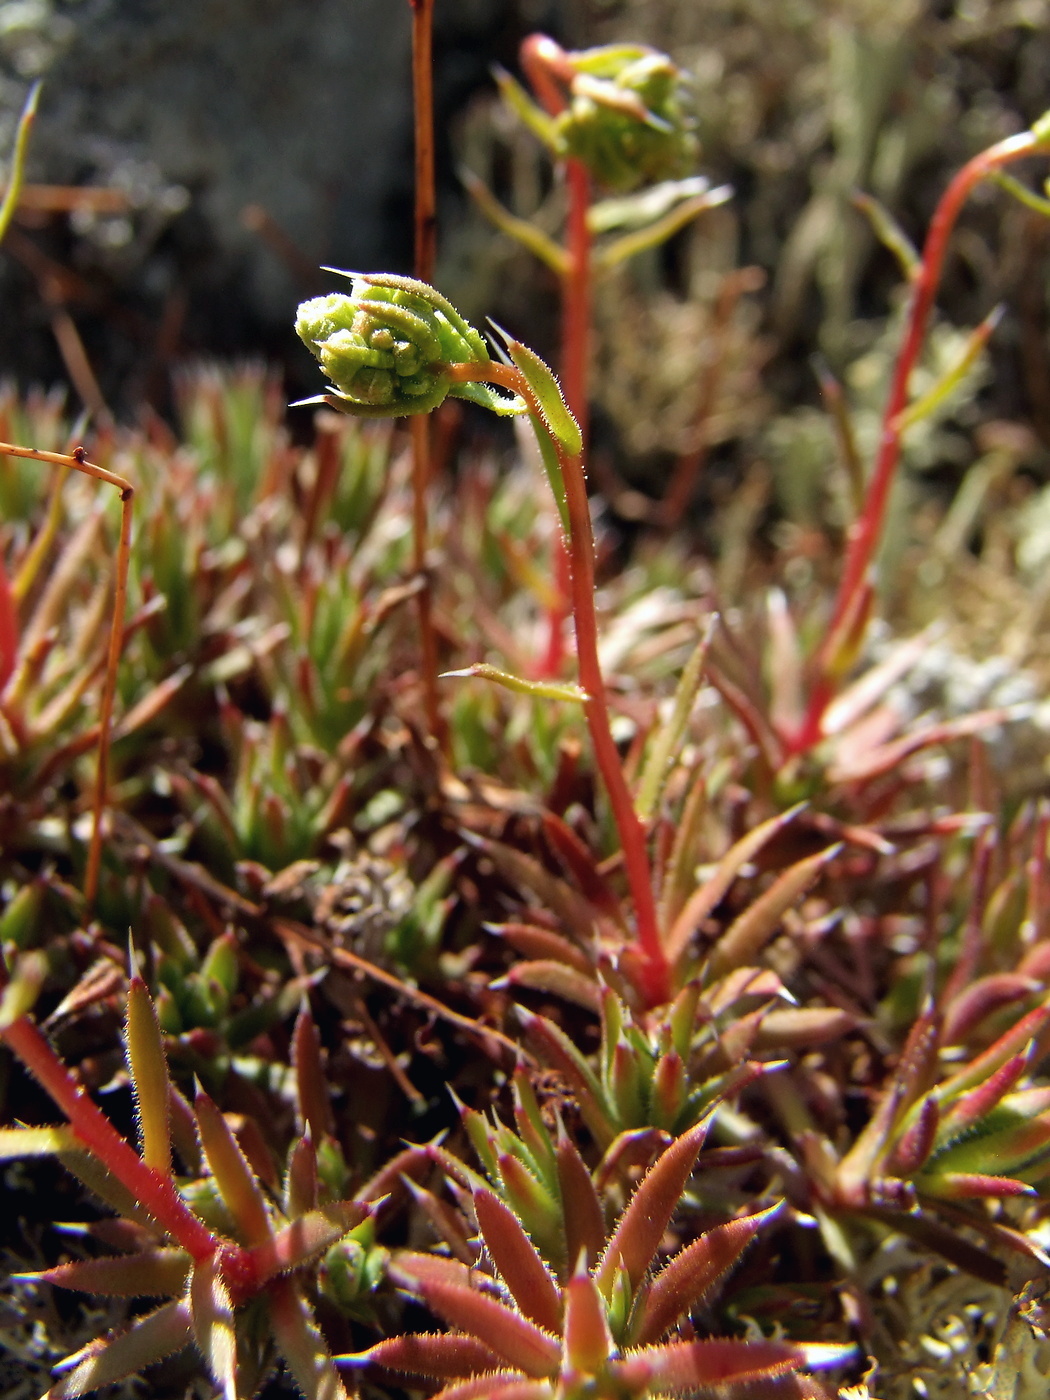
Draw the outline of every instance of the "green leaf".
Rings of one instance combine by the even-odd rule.
[[[32,85],[21,114],[16,132],[12,161],[6,189],[0,209],[0,242],[4,238],[19,202],[24,181],[24,171],[30,134],[35,120],[42,84],[38,81]]]
[[[528,95],[522,86],[505,70],[497,67],[494,76],[501,95],[508,105],[524,124],[557,159],[564,155],[564,144],[559,134],[557,125]]]
[[[565,250],[533,223],[514,215],[499,202],[482,179],[468,169],[460,169],[460,180],[476,204],[495,227],[524,246],[560,277],[567,276],[570,266],[570,260]]]
[[[164,1175],[170,1174],[172,1164],[169,1110],[169,1078],[156,1009],[143,980],[135,975],[129,985],[126,1012],[127,1055],[141,1132],[143,1161]]]
[[[271,1230],[268,1212],[260,1186],[224,1117],[214,1102],[202,1089],[198,1088],[194,1106],[202,1145],[208,1164],[224,1203],[232,1215],[246,1244],[258,1244],[271,1238]]]
[[[550,699],[582,704],[590,697],[579,686],[545,681],[529,681],[513,675],[486,663],[476,663],[466,668],[442,673],[438,679],[469,678],[482,678],[516,692],[526,694],[539,699]]]
[[[640,817],[647,821],[655,812],[666,782],[679,755],[689,719],[698,693],[705,662],[718,619],[716,614],[709,619],[683,671],[676,690],[671,715],[652,740],[639,783],[635,807]]]
[[[548,430],[568,453],[575,456],[582,451],[583,441],[580,428],[565,402],[557,378],[543,360],[529,347],[500,331],[510,358],[523,375],[538,404]]]

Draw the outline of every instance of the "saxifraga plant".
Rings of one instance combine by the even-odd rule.
[[[676,1325],[713,1289],[755,1236],[781,1212],[777,1205],[706,1230],[653,1273],[664,1234],[685,1189],[708,1128],[706,1121],[671,1142],[643,1178],[610,1233],[606,1231],[601,1203],[582,1161],[569,1146],[556,1154],[562,1207],[555,1260],[537,1246],[518,1213],[483,1184],[468,1182],[482,1256],[477,1264],[405,1251],[394,1256],[389,1277],[454,1329],[450,1333],[396,1336],[338,1362],[356,1368],[377,1368],[444,1382],[440,1400],[578,1400],[588,1396],[642,1397],[657,1394],[793,1397],[821,1400],[828,1392],[803,1370],[841,1367],[855,1355],[852,1345],[707,1338],[676,1332]]]
[[[66,1263],[24,1279],[113,1297],[167,1299],[121,1332],[100,1339],[63,1363],[61,1376],[47,1393],[48,1400],[70,1400],[127,1377],[195,1342],[225,1400],[255,1393],[279,1353],[306,1400],[333,1400],[346,1394],[317,1325],[300,1274],[313,1269],[356,1227],[365,1230],[354,1253],[367,1264],[371,1204],[334,1195],[331,1188],[330,1116],[309,1016],[301,1014],[295,1035],[302,1133],[291,1147],[279,1197],[267,1193],[216,1102],[199,1088],[192,1108],[170,1080],[156,1010],[143,981],[133,976],[127,994],[126,1051],[141,1136],[141,1152],[136,1152],[89,1098],[26,1011],[44,974],[40,954],[22,957],[4,993],[0,1037],[67,1115],[66,1126],[0,1129],[0,1157],[53,1155],[114,1210],[122,1223],[122,1254]],[[353,1303],[349,1256],[331,1258],[337,1288]],[[346,1171],[334,1171],[335,1184],[341,1187]],[[176,1175],[176,1153],[188,1175]]]
[[[333,384],[335,390],[306,402],[323,402],[346,413],[369,417],[405,416],[428,412],[449,396],[465,398],[502,414],[530,415],[568,540],[580,689],[537,687],[537,694],[581,701],[620,838],[634,907],[640,962],[638,975],[646,997],[654,1003],[667,1000],[669,963],[660,938],[644,829],[629,791],[613,735],[598,646],[593,535],[581,455],[582,436],[551,371],[526,345],[506,337],[506,362],[492,361],[479,335],[437,291],[415,280],[388,274],[354,275],[351,295],[331,294],[302,304],[295,327]]]

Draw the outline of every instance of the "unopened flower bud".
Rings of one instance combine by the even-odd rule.
[[[300,305],[295,330],[319,362],[337,392],[324,396],[332,405],[357,416],[387,417],[427,412],[441,403],[448,394],[469,399],[498,412],[522,412],[525,405],[506,399],[481,382],[455,383],[447,373],[452,365],[490,362],[483,340],[446,299],[424,282],[391,274],[343,274],[353,277],[351,292],[316,297]]]
[[[698,145],[688,109],[685,74],[666,55],[639,45],[615,45],[566,54],[572,72],[567,109],[557,118],[557,126],[567,154],[581,160],[600,184],[623,193],[644,184],[675,178],[687,172],[696,160]]]

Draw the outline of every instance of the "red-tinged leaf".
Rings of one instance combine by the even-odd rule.
[[[964,1172],[948,1171],[918,1175],[914,1181],[916,1190],[926,1195],[946,1200],[960,1200],[986,1198],[1003,1198],[1022,1195],[1038,1195],[1035,1189],[1024,1182],[1004,1176]]]
[[[189,1298],[195,1339],[205,1359],[212,1377],[226,1400],[237,1400],[237,1361],[233,1309],[229,1292],[219,1271],[220,1261],[217,1257],[195,1266],[190,1281]]]
[[[863,1203],[867,1198],[869,1185],[879,1172],[879,1165],[887,1155],[892,1132],[902,1112],[906,1111],[925,1087],[924,1081],[930,1072],[938,1042],[937,1020],[931,1009],[920,1014],[909,1035],[892,1081],[883,1093],[872,1117],[840,1165],[837,1175],[839,1196],[844,1203]]]
[[[510,922],[502,924],[489,924],[485,926],[487,931],[501,938],[525,958],[536,960],[561,962],[584,975],[593,975],[593,962],[582,949],[560,934],[536,925]]]
[[[550,1257],[555,1257],[561,1238],[561,1213],[559,1204],[555,1197],[516,1156],[502,1152],[497,1161],[504,1193],[512,1209],[540,1249]]]
[[[799,804],[786,812],[769,819],[742,838],[721,859],[714,874],[691,895],[672,928],[666,943],[666,953],[672,963],[677,961],[685,951],[698,927],[714,910],[725,896],[743,868],[752,860],[765,845],[789,824],[804,808],[805,804]]]
[[[537,1172],[547,1185],[552,1185],[555,1166],[553,1141],[531,1083],[529,1074],[520,1064],[512,1076],[512,1089],[515,1123],[522,1142],[529,1154]]]
[[[709,1123],[704,1121],[671,1143],[641,1181],[619,1220],[598,1268],[597,1282],[604,1296],[609,1298],[618,1270],[622,1267],[628,1276],[632,1289],[636,1290],[653,1260],[664,1232],[682,1196],[708,1131]]]
[[[779,1053],[794,1049],[806,1049],[835,1040],[855,1029],[858,1024],[857,1018],[839,1007],[800,1007],[796,1008],[775,1008],[759,1013],[760,1019],[752,1044],[753,1052],[773,1051]]]
[[[826,867],[841,851],[842,844],[838,843],[817,854],[799,861],[790,867],[733,922],[711,950],[710,964],[713,975],[717,976],[752,961],[777,930],[783,917],[815,884]]]
[[[852,763],[846,762],[833,765],[828,772],[828,781],[832,783],[865,783],[891,772],[911,757],[932,747],[936,747],[981,733],[1009,722],[1016,717],[1008,707],[979,712],[923,727],[895,741],[881,745],[856,758]]]
[[[581,1259],[580,1265],[567,1284],[565,1292],[565,1311],[563,1331],[565,1357],[562,1366],[563,1376],[567,1381],[573,1372],[580,1377],[592,1376],[601,1372],[614,1352],[614,1344],[609,1329],[604,1303],[595,1281]]]
[[[680,1317],[705,1298],[728,1271],[736,1264],[746,1247],[762,1228],[776,1218],[784,1207],[782,1202],[766,1210],[711,1228],[670,1260],[644,1295],[635,1340],[636,1345],[647,1345],[658,1341]]]
[[[341,1201],[316,1208],[293,1220],[274,1235],[245,1251],[255,1286],[260,1286],[271,1278],[297,1268],[318,1257],[338,1241],[369,1214],[367,1206],[353,1201]]]
[[[449,1334],[434,1333],[398,1336],[379,1342],[364,1352],[335,1356],[336,1364],[357,1369],[372,1365],[391,1370],[438,1380],[472,1377],[487,1371],[499,1372],[502,1362],[495,1352],[474,1337]]]
[[[589,1130],[602,1147],[607,1147],[612,1137],[608,1114],[604,1107],[604,1096],[600,1083],[581,1053],[565,1033],[547,1018],[532,1013],[519,1006],[515,1010],[526,1034],[539,1048],[544,1058],[565,1076],[579,1104],[582,1116]]]
[[[764,1000],[779,999],[789,1002],[793,999],[779,976],[771,970],[758,967],[739,967],[721,978],[705,990],[704,1000],[709,1011],[716,1016],[731,1008],[745,997]]]
[[[1029,1167],[1038,1159],[1044,1157],[1050,1147],[1050,1119],[1039,1118],[1031,1120],[1021,1120],[994,1131],[964,1138],[939,1152],[929,1163],[931,1172],[974,1172],[981,1174],[992,1172],[1016,1172]]]
[[[418,1255],[401,1255],[390,1268],[390,1277],[401,1287],[415,1294],[434,1312],[450,1325],[480,1340],[493,1349],[509,1365],[531,1377],[551,1376],[558,1368],[561,1350],[558,1341],[503,1304],[479,1291],[473,1284],[473,1274],[462,1266],[457,1266],[466,1282],[454,1282],[447,1266],[451,1262]],[[435,1262],[444,1267],[433,1268]]]
[[[560,1329],[562,1313],[560,1293],[538,1252],[513,1212],[489,1190],[475,1192],[473,1200],[479,1227],[491,1259],[523,1315],[545,1331],[555,1333]]]
[[[1040,984],[1032,978],[1013,973],[1001,973],[983,977],[972,983],[950,1002],[945,1011],[941,1041],[943,1046],[965,1045],[974,1029],[989,1015],[1038,991]]]
[[[159,1248],[133,1254],[74,1261],[34,1274],[11,1275],[16,1278],[47,1283],[64,1288],[113,1297],[152,1297],[165,1298],[182,1295],[191,1262],[185,1251],[179,1249]]]
[[[354,1199],[363,1203],[379,1202],[392,1195],[403,1185],[405,1178],[415,1179],[430,1172],[434,1160],[430,1146],[411,1146],[396,1154],[376,1173],[357,1190]]]
[[[246,1243],[255,1245],[271,1237],[269,1216],[261,1189],[232,1131],[215,1103],[202,1089],[198,1088],[194,1105],[202,1146],[211,1172],[225,1204],[231,1213]]]
[[[171,1302],[139,1319],[126,1331],[94,1343],[63,1363],[64,1375],[47,1391],[45,1400],[73,1400],[99,1388],[124,1380],[142,1371],[145,1367],[178,1351],[191,1342],[192,1330],[189,1306],[185,1300]]]
[[[600,913],[622,929],[626,928],[623,905],[599,869],[593,854],[570,826],[561,818],[550,812],[545,812],[543,818],[543,831],[551,845],[577,883],[588,902]]]
[[[445,1388],[437,1393],[431,1400],[553,1400],[555,1393],[551,1385],[544,1381],[527,1380],[508,1370],[494,1374],[478,1376],[466,1381]]]
[[[604,1194],[613,1180],[633,1168],[648,1167],[673,1139],[669,1133],[661,1128],[628,1129],[617,1135],[603,1156],[594,1174],[594,1183],[599,1195]],[[607,1234],[603,1227],[602,1246],[606,1243]]]
[[[579,1259],[582,1253],[589,1267],[593,1267],[600,1255],[606,1236],[603,1209],[592,1178],[577,1148],[560,1124],[560,1129],[556,1149],[557,1168],[565,1233],[567,1261]]]
[[[636,1394],[644,1390],[686,1392],[759,1382],[790,1374],[804,1366],[805,1360],[801,1347],[782,1342],[710,1339],[698,1341],[675,1342],[628,1353],[622,1361],[610,1363],[610,1376],[627,1392]]]
[[[135,1104],[141,1130],[142,1158],[148,1165],[165,1174],[171,1171],[171,1135],[169,1117],[169,1095],[170,1083],[156,1009],[144,982],[138,977],[133,977],[128,988],[126,1015],[126,1033],[127,1055],[135,1097]]]
[[[1030,1065],[1030,1056],[1027,1052],[1011,1056],[982,1083],[950,1104],[943,1114],[937,1137],[937,1146],[951,1142],[968,1129],[976,1125],[1015,1087]]]
[[[1050,1005],[1044,1003],[1027,1014],[981,1054],[938,1086],[935,1091],[941,1104],[950,1103],[960,1095],[981,1084],[1012,1056],[1025,1050],[1031,1040],[1035,1045],[1031,1066],[1045,1051],[1045,1038],[1050,1028]]]
[[[559,918],[568,932],[586,946],[596,932],[597,912],[593,905],[567,883],[549,872],[540,862],[511,846],[491,840],[477,840],[478,847],[493,861],[500,873],[520,888],[537,896],[544,906]]]
[[[317,1202],[318,1187],[317,1154],[312,1138],[308,1133],[296,1139],[289,1154],[284,1190],[286,1212],[289,1217],[296,1217],[313,1208]]]
[[[406,1179],[405,1184],[414,1202],[429,1219],[438,1237],[448,1245],[454,1257],[463,1264],[471,1266],[476,1262],[476,1250],[471,1243],[471,1233],[463,1216],[459,1211],[427,1189],[419,1187],[410,1179]]]
[[[897,1144],[887,1164],[887,1171],[894,1176],[907,1177],[914,1175],[928,1158],[933,1148],[940,1119],[939,1107],[934,1096],[930,1093],[918,1104],[918,1110]]]
[[[438,1143],[431,1143],[426,1150],[431,1162],[438,1165],[449,1181],[455,1183],[466,1191],[472,1192],[477,1189],[483,1189],[489,1184],[480,1174],[466,1166],[461,1160],[450,1153]],[[490,1171],[493,1178],[498,1178],[499,1172],[498,1156],[493,1150],[490,1158],[482,1158],[486,1171]],[[468,1110],[474,1118],[484,1123],[482,1116]],[[468,1128],[468,1133],[473,1144],[473,1137]]]
[[[292,1039],[292,1063],[295,1069],[300,1131],[305,1131],[308,1124],[314,1142],[321,1142],[323,1138],[334,1134],[335,1123],[321,1057],[320,1038],[308,1004],[304,999],[297,1017]]]
[[[171,1178],[148,1167],[75,1080],[35,1023],[23,1016],[0,1030],[3,1038],[68,1117],[81,1146],[90,1150],[85,1165],[97,1158],[119,1182],[131,1200],[131,1214],[134,1219],[142,1207],[198,1260],[212,1255],[217,1241],[184,1202]],[[74,1156],[70,1167],[78,1175],[82,1169]]]
[[[269,1314],[277,1347],[304,1400],[350,1400],[332,1358],[308,1306],[291,1279],[281,1278],[273,1281],[267,1292]]]
[[[560,997],[596,1014],[600,1008],[600,989],[592,974],[581,973],[559,961],[547,960],[532,960],[515,964],[505,976],[493,985],[499,987],[507,986],[522,987],[544,992]]]
[[[656,1125],[669,1130],[673,1129],[684,1102],[687,1090],[686,1064],[676,1050],[672,1049],[659,1057],[653,1072],[650,1095],[652,1115]]]
[[[707,667],[708,677],[723,699],[736,716],[761,754],[767,768],[773,773],[779,772],[785,761],[784,746],[768,719],[749,696],[715,664],[709,661]]]

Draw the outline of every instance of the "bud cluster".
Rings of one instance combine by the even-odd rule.
[[[424,282],[392,274],[340,274],[352,277],[351,293],[320,296],[300,304],[295,329],[320,364],[337,392],[325,396],[333,406],[358,416],[391,417],[427,412],[438,406],[448,394],[468,398],[497,411],[519,412],[523,406],[503,399],[482,383],[455,383],[447,373],[452,365],[491,362],[481,336],[446,299]]]
[[[639,45],[614,45],[566,54],[571,76],[568,105],[555,122],[565,153],[582,161],[601,185],[624,192],[645,184],[679,177],[694,165],[699,147],[688,108],[685,75],[667,55]]]

